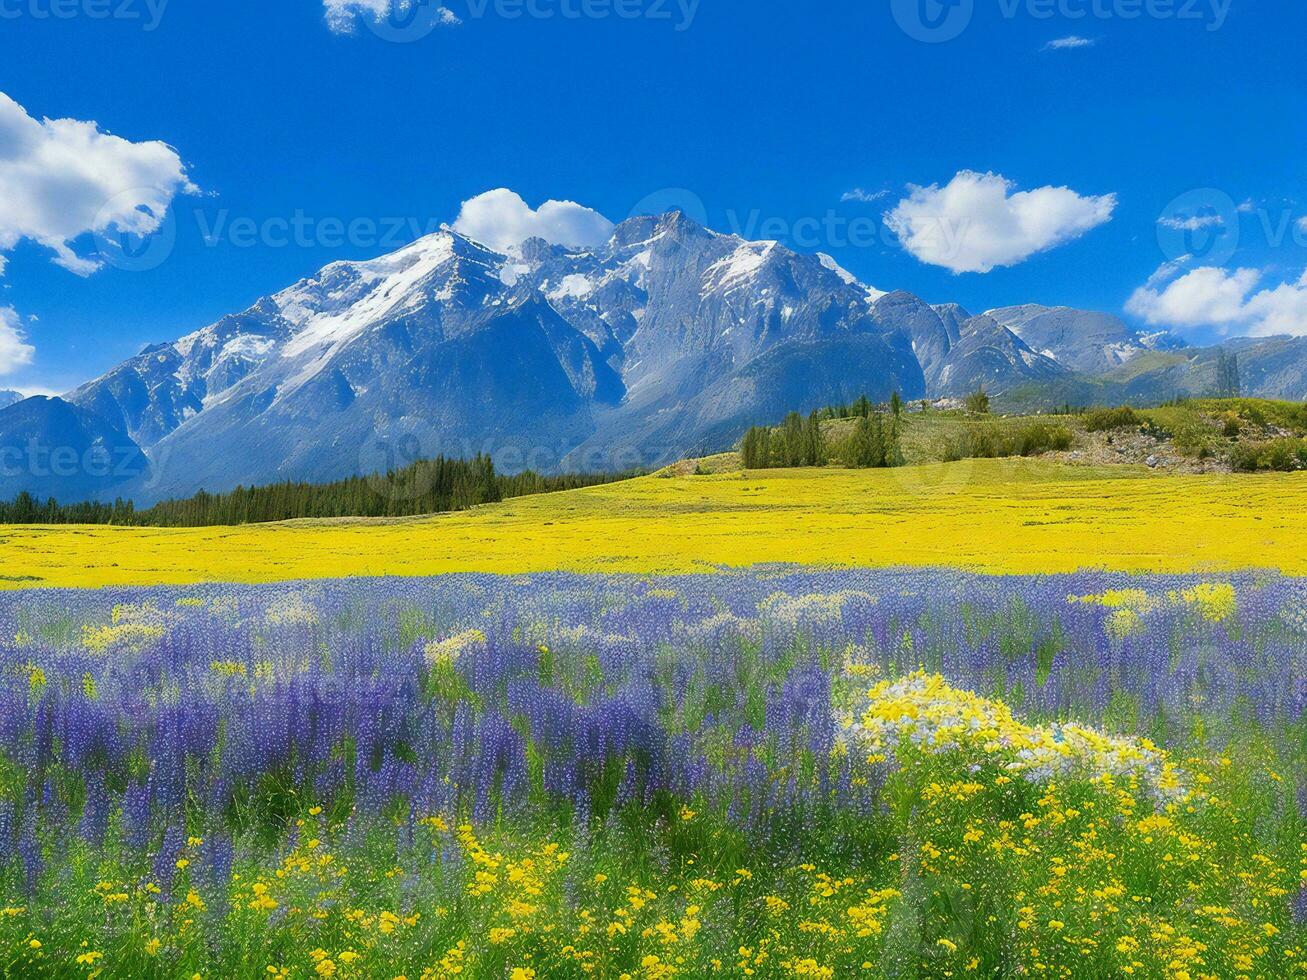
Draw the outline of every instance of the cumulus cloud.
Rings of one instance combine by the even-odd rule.
[[[989,273],[993,268],[1019,264],[1033,255],[1067,243],[1110,220],[1117,203],[1116,195],[1083,196],[1068,188],[1048,186],[1028,191],[1016,191],[1016,185],[999,174],[961,171],[945,186],[920,187],[909,184],[911,194],[884,217],[904,248],[922,262],[946,268],[955,273],[972,272]]]
[[[842,203],[852,202],[867,203],[874,202],[888,196],[889,191],[885,190],[871,192],[859,187],[844,193],[841,198]]]
[[[159,141],[135,143],[101,131],[96,123],[67,119],[35,119],[10,97],[0,92],[0,252],[14,248],[20,240],[29,239],[53,251],[55,263],[80,275],[89,275],[101,266],[99,260],[77,256],[70,244],[82,234],[115,230],[145,236],[157,230],[177,193],[195,192],[176,151]]]
[[[1257,289],[1266,277],[1262,271],[1246,268],[1230,271],[1214,267],[1201,267],[1163,285],[1166,278],[1162,269],[1133,294],[1126,305],[1127,312],[1140,317],[1150,324],[1184,331],[1211,329],[1222,335],[1272,336],[1279,335],[1307,336],[1307,271],[1297,281],[1286,281],[1274,286]]]
[[[377,24],[391,16],[392,12],[403,15],[417,7],[428,5],[431,0],[323,0],[328,27],[334,32],[344,34],[354,33],[360,18],[366,18]],[[434,23],[443,26],[458,26],[462,21],[451,11],[442,5],[434,10]]]
[[[20,328],[20,317],[12,307],[0,307],[0,376],[5,376],[31,363],[36,349],[26,342],[26,338]]]
[[[550,200],[534,210],[515,192],[502,188],[492,190],[465,201],[453,226],[454,230],[499,251],[507,251],[536,236],[551,243],[571,248],[592,247],[603,243],[611,237],[614,224],[596,211],[573,202]]]
[[[1076,36],[1069,36],[1049,41],[1044,47],[1045,51],[1075,49],[1094,46],[1097,40]]]

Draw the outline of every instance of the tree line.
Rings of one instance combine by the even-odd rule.
[[[513,475],[500,475],[489,457],[480,455],[470,460],[438,457],[383,474],[353,477],[329,483],[286,482],[263,486],[240,487],[225,493],[201,492],[189,498],[165,501],[140,510],[129,500],[61,504],[52,498],[42,501],[23,491],[10,502],[0,502],[0,524],[91,524],[163,527],[195,527],[264,523],[288,520],[358,517],[386,518],[415,516],[465,510],[474,506],[522,496],[582,488],[630,478],[633,474],[565,474],[548,476],[529,471]]]
[[[806,419],[797,412],[790,412],[779,427],[754,426],[745,433],[740,446],[743,465],[747,469],[786,468],[826,466],[833,458],[853,468],[882,468],[902,465],[901,429],[904,404],[896,391],[887,410],[876,406],[865,396],[850,404],[831,406],[812,412]],[[821,422],[836,419],[855,420],[851,433],[829,446]]]

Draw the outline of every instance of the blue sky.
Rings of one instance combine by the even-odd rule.
[[[537,16],[514,16],[516,0],[447,0],[453,20],[410,44],[385,40],[368,11],[338,10],[333,30],[322,0],[0,0],[0,89],[36,126],[43,118],[77,120],[124,139],[123,155],[157,140],[172,148],[185,173],[170,171],[167,159],[131,160],[170,204],[175,241],[148,269],[70,267],[97,250],[92,234],[71,237],[63,264],[37,233],[75,207],[32,218],[18,199],[29,185],[42,195],[95,194],[97,156],[73,152],[5,172],[5,127],[0,123],[0,257],[0,388],[66,390],[153,342],[176,338],[340,258],[368,258],[457,216],[461,202],[492,188],[509,187],[534,206],[548,199],[576,200],[618,221],[649,200],[700,207],[717,230],[794,238],[806,250],[828,252],[867,283],[981,309],[1030,301],[1121,312],[1139,325],[1171,326],[1200,341],[1238,333],[1307,332],[1307,174],[1307,79],[1301,55],[1307,12],[1302,4],[1228,0],[957,0],[954,10],[923,0],[956,38],[927,44],[914,0],[832,0],[809,9],[776,0],[624,0],[620,17],[609,0],[533,0]],[[897,211],[901,236],[936,214],[975,234],[964,261],[923,245],[910,249],[884,226],[883,215]],[[1020,241],[989,242],[988,229],[1025,209]],[[342,242],[330,221],[377,223]],[[303,242],[283,242],[281,232],[299,216]]]

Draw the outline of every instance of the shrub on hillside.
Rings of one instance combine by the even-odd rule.
[[[973,414],[988,414],[990,411],[990,399],[987,393],[981,388],[966,397],[965,402],[965,406],[967,411]]]
[[[1307,469],[1307,439],[1297,438],[1282,438],[1259,443],[1247,443],[1236,445],[1231,451],[1231,462],[1234,470],[1242,472],[1271,471],[1292,472]]]
[[[1069,449],[1072,443],[1072,433],[1065,425],[1040,420],[1030,420],[1012,424],[981,424],[969,425],[950,435],[941,455],[944,460],[951,461],[968,458],[998,458],[1034,456],[1049,452]]]
[[[1104,408],[1092,409],[1084,415],[1084,424],[1087,431],[1094,432],[1100,432],[1132,427],[1139,427],[1142,421],[1139,415],[1127,405],[1115,408]]]
[[[1199,412],[1185,409],[1176,413],[1169,426],[1176,451],[1186,456],[1204,459],[1213,456],[1217,447],[1217,431],[1209,420]]]

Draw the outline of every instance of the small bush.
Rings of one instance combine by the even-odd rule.
[[[1255,404],[1244,405],[1238,414],[1251,424],[1259,426],[1264,426],[1267,422],[1264,412]]]
[[[1030,421],[1015,425],[981,424],[970,425],[951,435],[941,454],[945,462],[969,458],[999,458],[1032,456],[1070,448],[1073,437],[1071,431],[1063,424],[1038,421]]]
[[[1139,427],[1142,423],[1140,416],[1131,408],[1125,406],[1110,409],[1106,408],[1092,409],[1084,415],[1084,424],[1087,431],[1098,432],[1133,427]]]
[[[1213,455],[1216,447],[1215,442],[1217,430],[1199,413],[1191,410],[1182,410],[1176,417],[1171,427],[1173,441],[1176,451],[1186,456],[1205,459]]]
[[[1237,445],[1231,451],[1231,463],[1234,470],[1242,472],[1272,471],[1291,472],[1307,469],[1307,439],[1297,438],[1282,438],[1259,443],[1248,443]]]

